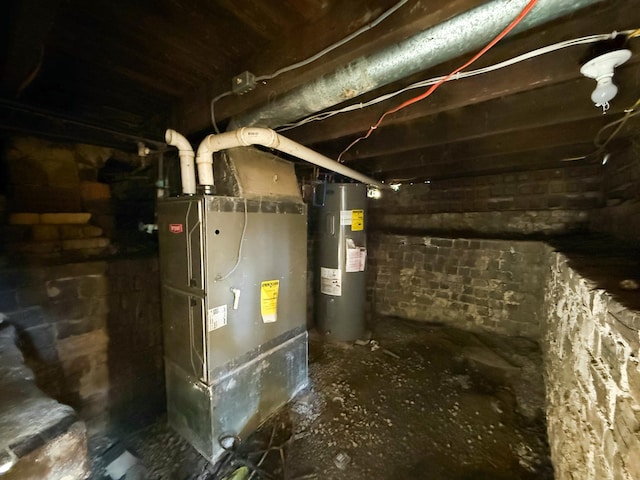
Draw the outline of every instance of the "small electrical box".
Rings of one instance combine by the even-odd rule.
[[[237,95],[241,95],[250,91],[254,89],[256,85],[255,76],[254,74],[246,70],[232,79],[232,89],[233,93]]]

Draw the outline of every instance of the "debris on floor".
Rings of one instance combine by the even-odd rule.
[[[544,390],[541,354],[535,342],[525,339],[480,334],[384,317],[375,322],[372,339],[362,345],[327,343],[318,335],[310,335],[310,386],[250,438],[235,448],[216,466],[209,465],[183,440],[161,421],[122,440],[129,450],[142,460],[150,478],[176,480],[339,479],[359,480],[412,479],[448,480],[467,479],[553,479],[553,473],[546,440],[544,416]]]

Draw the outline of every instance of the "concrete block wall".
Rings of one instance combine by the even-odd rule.
[[[534,234],[553,235],[587,231],[589,224],[589,211],[603,206],[602,173],[600,166],[588,165],[521,173],[506,174],[433,181],[429,183],[403,184],[397,194],[386,193],[382,201],[370,203],[371,217],[377,228],[383,229],[476,234]]]
[[[542,317],[541,300],[545,283],[544,256],[544,245],[538,242],[442,238],[429,236],[408,236],[384,234],[374,234],[369,237],[368,254],[368,296],[376,313],[423,321],[441,322],[464,329],[493,331],[505,334],[537,337],[541,331]]]
[[[550,447],[557,480],[604,480],[611,479],[630,480],[640,478],[640,312],[627,309],[605,291],[598,288],[568,265],[566,256],[555,252],[549,255],[549,273],[545,299],[547,321],[543,341],[547,395],[547,421]]]

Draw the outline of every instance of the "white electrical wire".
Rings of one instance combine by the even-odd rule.
[[[242,250],[246,232],[248,217],[248,210],[247,201],[245,197],[244,202],[244,222],[240,240],[238,250],[236,263],[233,267],[228,273],[223,276],[217,275],[214,279],[215,283],[226,279],[232,275],[236,270],[241,262],[242,256]]]
[[[407,0],[402,0],[382,14],[374,21],[360,28],[341,40],[331,45],[312,56],[306,59],[286,67],[284,67],[269,75],[265,75],[256,77],[256,81],[270,80],[282,74],[307,65],[320,58],[330,52],[344,45],[361,34],[373,28],[383,21],[409,1]]]
[[[555,43],[523,54],[493,65],[478,69],[465,72],[460,72],[447,81],[457,80],[488,73],[549,53],[573,46],[593,43],[604,40],[612,39],[620,35],[629,35],[636,30],[626,30],[621,32],[614,32],[607,34],[598,34]],[[365,108],[387,100],[412,89],[422,88],[436,84],[444,78],[444,76],[440,76],[417,82],[396,91],[378,97],[366,102],[354,104],[336,110],[324,112],[312,115],[296,122],[283,125],[275,129],[278,131],[286,131],[306,124],[315,121],[320,121],[341,113],[345,113]]]
[[[373,21],[361,27],[346,37],[329,46],[317,53],[306,59],[282,68],[270,74],[259,76],[255,78],[255,82],[270,80],[282,74],[307,65],[317,60],[332,51],[344,45],[357,37],[363,33],[375,27],[407,3],[410,0],[400,0],[400,1]],[[215,119],[214,106],[216,102],[223,98],[232,94],[232,91],[227,91],[211,99],[210,107],[211,117],[212,124],[216,133],[220,133]]]
[[[214,106],[216,102],[222,98],[223,98],[232,94],[232,91],[227,91],[217,96],[212,99],[210,105],[210,109],[211,121],[214,128],[214,130],[217,134],[221,134],[215,118]]]

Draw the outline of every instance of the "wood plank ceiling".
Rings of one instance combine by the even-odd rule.
[[[163,130],[170,125],[196,141],[211,130],[210,99],[230,89],[231,78],[246,70],[261,76],[308,57],[368,23],[396,4],[397,0],[135,0],[10,0],[6,10],[1,66],[0,130],[26,132],[133,148],[136,136],[162,144]],[[590,46],[575,46],[528,60],[494,72],[445,84],[430,97],[387,118],[370,138],[358,144],[343,157],[348,165],[385,181],[420,181],[491,173],[563,167],[563,160],[592,153],[594,137],[602,126],[616,119],[640,97],[640,38],[628,41],[633,58],[615,71],[619,92],[606,116],[588,100],[595,83],[578,73]],[[231,117],[262,105],[359,57],[377,51],[485,2],[481,0],[411,0],[379,25],[313,63],[262,83],[246,95],[222,97],[215,105],[216,118],[223,127]],[[472,68],[489,65],[552,43],[588,35],[640,28],[640,0],[609,0],[500,42]],[[286,135],[333,158],[374,123],[382,112],[419,93],[414,90],[369,108],[347,113],[287,131]],[[472,56],[467,54],[345,103],[365,101],[420,80],[448,73]],[[624,148],[638,125],[633,118],[611,145],[612,150]]]

